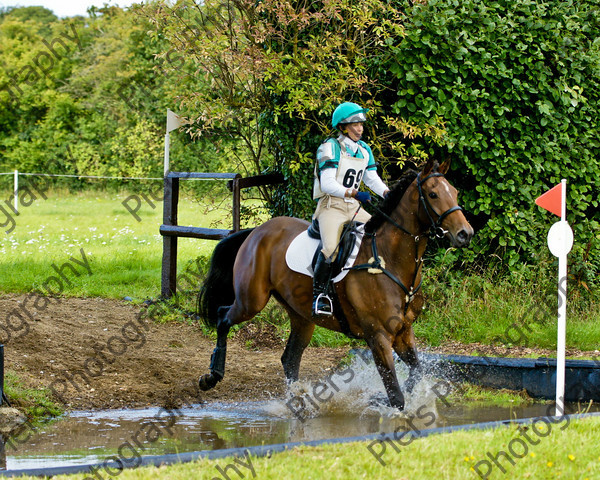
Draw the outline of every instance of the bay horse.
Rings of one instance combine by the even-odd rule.
[[[371,351],[391,406],[403,410],[405,401],[395,372],[393,350],[409,367],[409,376],[405,386],[409,393],[421,375],[412,325],[422,310],[421,271],[422,259],[429,235],[448,238],[454,247],[464,247],[470,243],[473,231],[457,201],[458,192],[445,178],[450,163],[430,160],[420,173],[412,172],[402,177],[382,202],[381,207],[365,225],[365,234],[354,264],[379,268],[382,273],[373,274],[362,268],[351,271],[334,286],[345,319],[342,323],[338,315],[312,318],[312,277],[288,269],[285,259],[286,251],[292,240],[310,225],[307,221],[290,217],[276,217],[253,229],[240,231],[225,238],[215,247],[209,270],[199,296],[199,311],[209,324],[217,328],[217,343],[211,358],[210,373],[199,378],[199,385],[202,390],[212,389],[224,376],[228,332],[232,326],[251,319],[265,307],[271,296],[275,297],[288,313],[290,320],[290,335],[281,359],[286,379],[291,382],[298,379],[301,357],[311,338],[316,325],[365,340]]]

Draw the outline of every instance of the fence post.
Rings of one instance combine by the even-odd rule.
[[[176,293],[177,261],[177,236],[163,236],[163,254],[161,284],[161,298],[169,298]],[[177,214],[178,210],[179,190],[179,178],[170,177],[167,175],[164,180],[164,190],[163,225],[177,225],[178,221]]]
[[[0,407],[5,403],[6,405],[11,406],[5,393],[4,388],[4,345],[0,343]]]
[[[241,226],[241,190],[247,188],[282,183],[284,178],[278,174],[261,175],[252,177],[242,178],[240,174],[185,172],[168,172],[164,180],[163,225],[158,229],[163,238],[163,249],[161,287],[161,297],[166,300],[176,293],[177,283],[177,237],[183,237],[221,240],[233,232],[239,231]],[[229,179],[228,186],[233,195],[232,218],[233,230],[223,229],[200,228],[187,226],[178,226],[179,178]]]
[[[240,230],[240,225],[241,223],[240,218],[241,206],[240,183],[241,175],[237,175],[232,181],[233,204],[232,217],[233,215],[232,223],[233,231],[236,232]]]
[[[18,213],[18,170],[15,170],[14,173],[14,210],[17,215]]]

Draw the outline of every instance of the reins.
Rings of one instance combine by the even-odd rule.
[[[400,287],[406,295],[405,300],[405,306],[404,313],[406,313],[408,306],[420,288],[422,283],[422,279],[416,287],[414,286],[424,259],[418,257],[418,241],[419,237],[415,236],[415,249],[416,253],[415,257],[415,261],[417,265],[410,288],[405,286],[401,280],[397,277],[383,265],[382,260],[379,256],[376,241],[376,232],[371,233],[365,233],[365,235],[371,237],[371,244],[373,256],[373,262],[358,265],[348,268],[348,270],[358,270],[375,269],[379,270]]]
[[[371,237],[371,245],[373,256],[373,262],[359,265],[348,268],[350,270],[378,269],[400,287],[405,294],[405,299],[404,314],[406,314],[409,304],[420,289],[422,284],[422,277],[419,283],[415,286],[421,268],[423,263],[423,258],[419,256],[419,241],[422,237],[412,233],[393,219],[376,205],[371,204],[373,209],[395,227],[413,238],[415,243],[415,261],[416,265],[412,281],[409,288],[390,271],[385,268],[379,256],[376,241],[376,232],[368,233],[364,235]],[[419,196],[419,201],[423,206],[430,221],[430,226],[427,233],[430,238],[441,238],[448,232],[441,227],[442,221],[451,213],[455,211],[463,211],[459,205],[450,208],[441,214],[437,214],[423,193],[422,186],[429,178],[436,177],[444,177],[442,173],[437,172],[429,175],[421,180],[421,174],[417,174],[417,185]],[[431,212],[438,216],[437,222],[433,219]]]

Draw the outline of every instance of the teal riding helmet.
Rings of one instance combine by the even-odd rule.
[[[344,102],[335,109],[332,116],[332,125],[335,129],[340,124],[360,122],[365,122],[368,109],[361,108],[360,106],[355,103],[349,102]]]

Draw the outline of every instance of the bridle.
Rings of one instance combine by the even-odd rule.
[[[448,231],[442,228],[441,224],[446,217],[455,211],[463,211],[462,207],[457,205],[448,209],[441,214],[437,213],[423,192],[422,187],[427,180],[434,177],[444,177],[443,173],[435,172],[421,179],[421,173],[418,174],[416,178],[417,182],[417,188],[419,196],[419,201],[423,207],[430,221],[430,226],[427,232],[430,238],[443,238]],[[420,237],[412,233],[394,220],[377,206],[371,204],[371,207],[384,217],[387,221],[400,230],[414,238],[417,243]],[[432,213],[438,217],[436,222],[433,217]]]
[[[447,216],[455,211],[463,211],[462,207],[458,205],[450,208],[441,214],[438,214],[432,206],[427,198],[423,193],[422,186],[428,179],[435,177],[445,177],[442,173],[437,172],[429,175],[422,180],[420,179],[421,173],[417,174],[417,187],[421,204],[422,204],[431,224],[429,230],[429,234],[430,238],[443,238],[448,231],[443,229],[441,225],[443,221]],[[431,212],[439,217],[436,222],[434,219]]]
[[[412,233],[398,223],[376,206],[371,204],[373,208],[389,222],[394,226],[414,239],[415,243],[415,259],[416,265],[412,281],[410,287],[405,286],[393,273],[386,269],[378,254],[376,242],[376,233],[374,232],[365,235],[372,237],[371,245],[373,255],[371,263],[364,264],[351,267],[347,270],[355,270],[376,269],[388,277],[402,289],[406,296],[404,312],[406,314],[409,304],[420,289],[422,282],[422,278],[418,285],[414,286],[424,259],[418,255],[420,236]],[[453,212],[458,211],[463,211],[462,207],[458,206],[451,207],[441,214],[437,213],[423,192],[422,186],[428,179],[436,177],[445,177],[441,172],[434,172],[421,179],[421,172],[416,177],[420,204],[422,205],[430,221],[430,226],[427,232],[430,238],[442,238],[447,232],[441,225],[444,219]],[[438,217],[434,221],[434,215]]]

